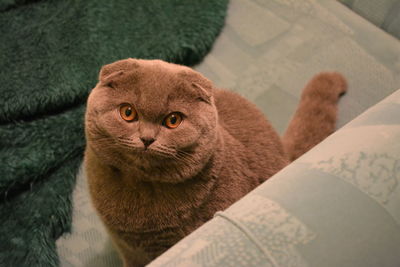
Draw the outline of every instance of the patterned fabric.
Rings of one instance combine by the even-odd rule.
[[[358,118],[352,125],[354,131],[358,128],[357,123],[363,127],[350,138],[337,139],[329,148],[343,153],[330,153],[325,143],[321,144],[322,150],[317,154],[309,154],[269,181],[266,193],[260,188],[253,194],[227,211],[222,213],[154,263],[157,266],[216,266],[333,266],[352,266],[355,255],[359,255],[368,266],[376,264],[375,254],[388,255],[393,251],[400,251],[396,237],[397,225],[389,214],[380,208],[379,203],[364,192],[370,192],[392,210],[400,203],[390,199],[399,195],[393,190],[395,182],[389,171],[398,166],[393,155],[389,154],[387,159],[366,149],[380,146],[366,127],[368,123],[377,127],[381,122],[395,125],[400,117],[379,112]],[[298,0],[231,0],[226,25],[210,53],[196,69],[215,82],[218,86],[236,91],[255,103],[268,117],[275,128],[282,134],[296,107],[302,87],[316,73],[326,70],[334,70],[343,73],[349,81],[349,91],[339,104],[339,128],[400,87],[400,43],[390,35],[358,16],[337,1]],[[80,173],[74,196],[73,232],[58,240],[57,244],[62,266],[120,266],[120,261],[90,203],[85,182],[86,177]],[[369,179],[373,181],[385,173],[389,183],[372,186],[365,182]],[[376,175],[361,181],[364,172],[370,172],[365,166],[374,166]],[[399,114],[396,105],[390,104],[384,107],[391,114]],[[358,171],[342,169],[342,161],[351,166],[359,165]],[[369,133],[364,148],[349,145],[362,142],[367,136],[362,129]],[[386,228],[386,235],[376,231],[381,227]],[[384,159],[386,167],[379,170]],[[310,155],[314,155],[319,160],[311,159]],[[239,215],[246,210],[246,217]],[[345,127],[342,133],[349,133]],[[383,135],[378,141],[383,142]]]
[[[387,33],[371,24],[337,1],[297,0],[251,0],[247,1],[231,0],[226,25],[214,45],[213,50],[197,68],[219,86],[233,90],[241,94],[256,104],[266,114],[273,125],[280,133],[284,131],[297,105],[301,91],[306,82],[318,72],[334,70],[343,73],[349,84],[349,91],[339,104],[338,127],[341,127],[361,113],[387,96],[400,87],[400,42]]]
[[[153,267],[164,266],[286,266],[400,266],[399,254],[400,248],[400,121],[400,89],[398,91],[341,129],[255,190],[223,212],[219,212],[213,219],[180,242],[149,265]]]

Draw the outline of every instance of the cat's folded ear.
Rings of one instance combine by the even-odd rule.
[[[200,85],[200,84],[194,82],[191,84],[193,88],[196,92],[195,92],[198,98],[203,101],[209,104],[212,104],[212,95],[211,91],[207,90]]]
[[[104,65],[101,69],[99,75],[99,81],[106,84],[111,82],[113,77],[118,76],[124,73],[132,70],[140,66],[136,59],[130,58],[127,59],[125,59],[114,62],[110,64]]]
[[[187,71],[183,72],[181,78],[183,78],[189,85],[191,89],[195,95],[198,99],[205,102],[209,104],[212,104],[213,100],[213,86],[212,82],[199,73],[192,70],[191,71]]]

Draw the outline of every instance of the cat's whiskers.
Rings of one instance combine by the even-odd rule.
[[[126,141],[118,140],[118,143],[121,144],[130,146],[134,146],[137,145],[133,142],[130,142]]]
[[[117,140],[120,142],[128,144],[136,144],[136,142],[132,141],[132,139],[122,137],[118,137]]]
[[[108,141],[112,140],[112,139],[104,135],[96,135],[90,138],[92,142],[93,141],[100,141],[100,142],[104,141]]]
[[[193,158],[191,154],[185,151],[178,149],[174,147],[169,147],[161,144],[157,144],[148,148],[149,152],[162,157],[167,158],[172,158],[186,165],[198,164],[198,161]],[[111,138],[107,136],[99,136],[93,139],[105,149],[112,148],[116,146],[120,146],[135,152],[141,151],[142,148],[139,143],[132,140],[124,137]]]
[[[197,164],[198,162],[198,161],[194,159],[190,153],[180,150],[176,148],[169,147],[165,147],[165,148],[173,151],[173,157],[178,160],[182,162],[190,165],[191,164]]]
[[[180,160],[180,161],[190,165],[192,164],[193,165],[197,165],[199,162],[193,158],[192,157],[188,157],[182,156],[178,154],[180,156],[177,156],[177,159]]]
[[[170,157],[173,158],[175,157],[175,151],[164,146],[160,144],[157,144],[159,145],[149,148],[149,149],[157,154],[164,156]]]
[[[159,152],[157,153],[161,153],[164,156],[178,160],[182,162],[183,161],[186,163],[191,163],[193,162],[189,162],[185,159],[179,156],[176,150],[176,149],[160,144],[153,148],[153,150]]]
[[[96,143],[101,145],[103,147],[107,148],[115,146],[115,144],[114,140],[108,137],[102,136],[101,137],[97,137],[92,139],[92,141],[96,141]]]
[[[128,149],[132,150],[138,151],[138,143],[133,141],[130,139],[122,137],[118,137],[117,139],[116,137],[116,143],[119,145],[124,147],[125,148],[130,148]]]
[[[191,156],[191,154],[182,150],[177,149],[176,151],[178,155],[183,156]]]

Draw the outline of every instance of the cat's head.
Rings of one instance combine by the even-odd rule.
[[[187,67],[156,60],[125,59],[105,66],[101,69],[98,83],[89,96],[86,114],[85,124],[86,136],[89,147],[103,163],[134,174],[135,178],[144,181],[179,182],[192,177],[204,168],[216,148],[218,115],[214,104],[212,83],[200,74]]]

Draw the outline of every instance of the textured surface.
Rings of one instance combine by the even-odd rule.
[[[159,58],[170,61],[188,64],[196,63],[205,55],[223,23],[226,1],[197,1],[189,5],[181,0],[157,1],[128,1],[124,0],[114,1],[69,1],[58,1],[54,0],[42,1],[34,1],[30,0],[19,3],[0,13],[0,33],[2,37],[0,63],[2,87],[2,101],[0,107],[0,121],[8,121],[36,116],[43,113],[58,112],[85,100],[89,90],[95,85],[98,69],[103,65],[126,57]]]
[[[281,266],[399,266],[400,236],[400,145],[398,141],[400,137],[400,118],[390,116],[394,113],[400,114],[400,89],[392,95],[355,119],[265,183],[223,212],[217,213],[215,218],[186,238],[153,262],[150,266]]]
[[[339,104],[338,129],[349,121],[400,87],[400,42],[396,39],[359,16],[337,1],[325,0],[286,1],[276,0],[271,1],[253,0],[251,1],[231,1],[226,26],[214,46],[211,52],[197,69],[221,87],[231,89],[241,94],[258,105],[264,112],[278,131],[283,133],[296,107],[302,87],[315,74],[322,71],[338,71],[348,79],[349,91]]]
[[[115,1],[57,0],[0,0],[0,95],[0,167],[2,174],[0,181],[0,266],[56,266],[58,261],[54,241],[71,226],[71,196],[77,170],[82,158],[82,152],[84,148],[83,121],[84,104],[89,90],[96,84],[98,71],[101,65],[126,57],[157,58],[187,64],[194,64],[205,55],[223,25],[227,1],[196,1],[189,4],[181,0],[158,1],[124,0]]]
[[[318,72],[326,70],[334,70],[343,73],[349,82],[349,91],[339,102],[339,128],[400,87],[400,44],[396,39],[367,21],[336,1],[321,1],[305,0],[301,1],[277,0],[270,1],[258,0],[245,1],[231,0],[226,25],[211,51],[196,69],[215,82],[218,86],[234,90],[257,104],[269,118],[275,128],[283,132],[297,105],[301,90],[307,81]],[[99,227],[95,212],[91,205],[74,205],[74,218],[72,235],[68,235],[58,240],[58,249],[64,266],[85,266],[83,257],[105,257],[104,266],[115,259],[116,254],[110,254],[108,239],[84,238],[90,233],[97,233],[101,237],[105,236],[103,228]],[[312,240],[314,233],[300,222],[298,227],[305,233],[297,239],[292,236],[289,240],[299,243]],[[89,197],[85,190],[76,190],[74,197],[88,201]],[[258,252],[255,246],[253,250],[244,247],[243,258]],[[284,214],[288,214],[284,207],[280,207],[267,199],[265,205],[273,205]],[[220,246],[229,246],[229,242],[219,240],[214,252],[219,252]],[[81,254],[69,252],[78,244],[84,247]],[[93,223],[93,227],[88,227],[87,221],[97,221],[97,225]],[[78,180],[85,180],[85,175],[79,175]],[[299,222],[295,216],[291,215],[293,222]],[[343,215],[332,223],[341,222]],[[336,243],[331,243],[339,247],[341,238]],[[297,194],[300,205],[302,196]],[[296,260],[302,262],[301,258],[292,258]],[[326,210],[326,213],[338,211]],[[314,266],[325,266],[323,263]]]

